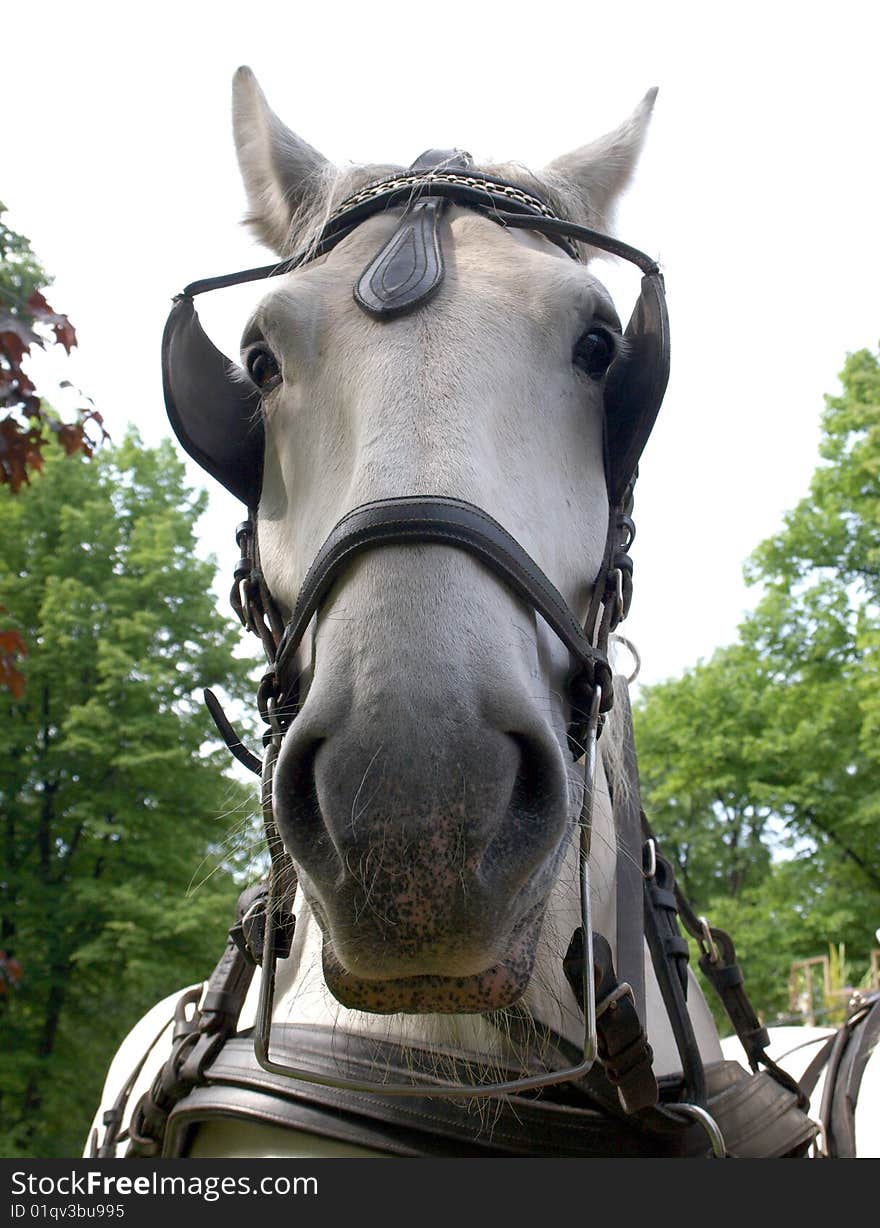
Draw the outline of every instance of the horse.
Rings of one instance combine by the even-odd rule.
[[[233,129],[254,234],[275,253],[275,264],[191,283],[174,303],[163,340],[163,380],[169,419],[184,450],[246,506],[232,602],[244,625],[260,637],[268,663],[257,701],[266,727],[262,757],[242,745],[213,694],[205,699],[233,754],[259,775],[271,873],[244,892],[224,952],[211,978],[159,1002],[132,1031],[114,1058],[85,1154],[101,1156],[792,1156],[819,1152],[823,1133],[803,1089],[768,1053],[769,1040],[747,998],[730,938],[692,913],[641,807],[626,680],[613,666],[615,636],[632,597],[633,484],[667,384],[670,339],[662,274],[651,257],[611,236],[615,207],[633,177],[655,99],[652,89],[617,129],[533,172],[513,164],[478,164],[463,150],[428,150],[408,166],[335,167],[276,117],[249,68],[233,78]],[[270,288],[245,324],[239,365],[215,348],[200,326],[194,299],[227,286],[263,278]],[[626,329],[589,261],[605,251],[641,270],[640,295]],[[726,1056],[678,925],[700,942],[701,963],[729,1013],[746,1057]]]

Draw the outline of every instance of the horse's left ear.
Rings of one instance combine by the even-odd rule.
[[[280,256],[289,255],[290,223],[296,212],[307,200],[328,163],[320,153],[284,125],[271,109],[252,71],[245,65],[236,71],[233,81],[233,127],[236,150],[250,209],[246,221],[262,241]]]
[[[611,231],[614,211],[617,201],[630,183],[644,141],[657,93],[656,86],[648,91],[631,115],[616,129],[592,142],[554,160],[544,169],[551,175],[558,176],[578,193],[587,212],[589,226],[607,233]]]

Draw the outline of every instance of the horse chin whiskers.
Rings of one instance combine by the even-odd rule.
[[[548,1039],[520,1005],[478,1015],[419,1015],[399,1014],[380,1017],[344,1008],[334,1001],[326,1004],[332,1019],[332,1048],[343,1067],[352,1035],[371,1046],[371,1077],[380,1083],[410,1082],[415,1085],[428,1079],[465,1088],[502,1081],[515,1072],[517,1077],[534,1072],[535,1066],[550,1057]],[[503,1103],[497,1098],[461,1096],[450,1100],[476,1118],[479,1133],[490,1137]]]

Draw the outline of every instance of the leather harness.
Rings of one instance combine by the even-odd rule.
[[[430,1072],[413,1071],[413,1053],[349,1037],[342,1081],[327,1029],[275,1029],[273,1043],[300,1062],[296,1083],[265,1059],[268,1047],[235,1032],[254,969],[261,964],[270,996],[275,960],[289,952],[294,918],[276,902],[289,897],[296,873],[273,824],[270,776],[278,748],[299,707],[294,659],[303,634],[329,589],[355,554],[389,544],[437,542],[470,552],[547,622],[571,654],[569,746],[576,761],[589,749],[581,830],[584,867],[589,839],[590,754],[614,695],[607,653],[609,637],[628,611],[631,594],[632,494],[638,462],[662,401],[669,371],[669,336],[662,274],[650,257],[610,237],[556,217],[549,205],[529,190],[485,176],[459,151],[427,151],[402,175],[373,184],[346,200],[302,253],[279,264],[193,283],[175,300],[163,338],[163,381],[169,418],[185,450],[250,508],[236,535],[242,552],[231,600],[244,625],[260,636],[269,664],[257,697],[267,728],[265,763],[241,744],[212,693],[206,692],[208,707],[230,749],[247,767],[264,775],[263,802],[272,866],[270,879],[243,892],[227,946],[203,996],[191,993],[179,1003],[170,1057],[135,1108],[126,1134],[119,1132],[136,1070],[105,1117],[106,1133],[95,1154],[109,1157],[126,1136],[129,1156],[185,1154],[190,1129],[201,1120],[227,1115],[287,1125],[401,1154],[594,1155],[803,1155],[816,1133],[803,1092],[764,1052],[768,1039],[744,993],[732,941],[692,914],[641,810],[631,718],[623,696],[627,787],[612,799],[618,841],[618,978],[606,940],[591,930],[587,902],[564,963],[566,978],[586,1018],[595,1007],[598,1059],[575,1078],[537,1073],[534,1089],[497,1098],[493,1129],[474,1131],[478,1118],[440,1090]],[[258,393],[229,376],[229,364],[200,327],[192,299],[207,290],[285,273],[329,251],[368,216],[403,206],[400,224],[354,284],[355,302],[375,319],[391,319],[422,306],[445,280],[440,220],[451,203],[471,209],[503,226],[536,230],[577,260],[579,243],[614,252],[643,270],[642,289],[620,353],[605,376],[605,465],[609,499],[609,526],[603,560],[583,627],[545,574],[503,527],[479,507],[439,494],[380,500],[353,509],[334,527],[309,570],[289,621],[281,619],[261,573],[255,514],[262,483],[263,430]],[[703,1067],[686,1007],[688,946],[678,921],[701,943],[702,963],[748,1053],[753,1075],[732,1062]],[[656,1081],[645,1028],[643,945],[645,937],[682,1062],[682,1079]],[[358,1091],[357,1073],[373,1071],[378,1060],[386,1071],[401,1067],[411,1081],[405,1096]],[[547,1035],[547,1067],[576,1061],[563,1038]]]

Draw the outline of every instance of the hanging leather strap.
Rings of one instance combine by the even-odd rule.
[[[653,1053],[637,1011],[631,986],[620,982],[615,972],[610,945],[602,935],[593,933],[594,974],[596,982],[596,1017],[599,1055],[606,1080],[616,1089],[625,1112],[632,1114],[657,1104],[658,1088],[652,1069]],[[573,936],[563,963],[564,972],[580,1008],[584,1010],[583,987],[584,932],[579,926]]]
[[[757,1072],[761,1066],[783,1087],[795,1094],[800,1109],[807,1110],[810,1100],[796,1080],[774,1062],[765,1051],[771,1040],[768,1031],[760,1022],[745,989],[743,972],[737,961],[733,940],[725,931],[708,925],[705,919],[697,916],[689,902],[677,885],[673,883],[676,905],[685,928],[700,945],[701,953],[699,966],[718,996],[747,1056],[751,1069]],[[647,820],[643,815],[643,825],[647,838],[654,839]]]
[[[645,939],[644,916],[645,881],[642,860],[642,846],[640,788],[630,703],[627,690],[621,686],[615,698],[618,720],[623,726],[623,777],[611,784],[613,816],[617,845],[617,928],[616,965],[619,978],[631,986],[636,1011],[644,1026],[646,1019],[645,990]]]
[[[839,1030],[829,1057],[829,1065],[820,1108],[820,1117],[825,1127],[830,1157],[855,1158],[857,1154],[855,1124],[855,1109],[864,1070],[880,1039],[880,995],[874,995],[854,1011]]]

